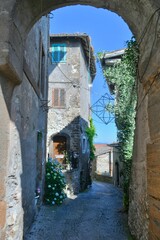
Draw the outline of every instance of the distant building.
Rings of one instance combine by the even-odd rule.
[[[121,180],[122,182],[120,171],[121,173],[122,168],[122,164],[119,159],[119,151],[117,142],[112,144],[95,144],[95,148],[96,150],[95,155],[95,159],[92,164],[92,177],[98,180],[100,180],[110,182],[117,186],[121,185]]]
[[[116,185],[122,185],[122,181],[123,163],[120,161],[119,156],[119,152],[117,143],[115,144],[116,143],[103,147],[105,146],[101,145],[98,147],[100,148],[97,154],[97,163],[101,162],[101,166],[103,161],[108,165],[108,166],[110,170],[109,173],[111,178],[112,178],[111,182],[112,182]],[[100,57],[100,61],[103,68],[105,69],[108,67],[112,67],[116,64],[120,63],[122,58],[124,54],[126,49],[119,49],[121,50],[117,50],[109,52],[104,53],[103,56]],[[118,92],[116,88],[115,84],[110,82],[110,79],[106,78],[107,83],[111,94],[115,94],[115,105],[117,101]],[[104,154],[99,154],[99,151],[102,152],[104,151]],[[108,154],[107,152],[108,150],[109,152]],[[113,172],[112,170],[113,167]]]
[[[86,188],[90,181],[90,175],[89,170],[90,166],[89,151],[89,145],[85,129],[89,125],[90,111],[90,89],[96,73],[95,60],[94,55],[89,36],[85,34],[60,34],[56,35],[51,35],[50,38],[49,77],[49,94],[48,99],[49,103],[48,122],[48,155],[52,158],[56,158],[59,162],[63,164],[64,168],[71,168],[65,172],[68,183],[67,189],[71,193],[76,193]],[[66,165],[70,162],[70,166]]]
[[[109,52],[104,53],[102,57],[100,59],[101,64],[104,69],[107,67],[111,67],[115,65],[116,64],[120,63],[123,55],[124,55],[126,49],[119,49],[121,50],[117,50]],[[114,94],[115,92],[115,85],[112,83],[111,83],[109,79],[106,79],[108,84],[109,89],[111,94]]]

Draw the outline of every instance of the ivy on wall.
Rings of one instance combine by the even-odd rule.
[[[103,72],[106,79],[109,84],[113,84],[114,86],[115,102],[114,106],[109,106],[111,105],[105,106],[107,110],[115,113],[115,121],[118,131],[117,136],[120,147],[120,158],[123,163],[123,173],[122,171],[123,178],[124,200],[124,205],[126,209],[128,209],[129,201],[129,185],[131,174],[132,155],[134,139],[135,121],[137,97],[136,82],[137,69],[138,61],[138,49],[136,41],[133,36],[132,39],[127,42],[127,47],[123,56],[122,57],[121,62],[115,64],[111,67],[107,67],[103,68]],[[100,60],[102,59],[102,55],[100,55]]]
[[[95,126],[94,126],[92,118],[90,120],[90,126],[86,128],[86,132],[88,139],[90,147],[90,160],[94,160],[95,156],[95,149],[94,142],[94,138],[96,135],[96,133]]]

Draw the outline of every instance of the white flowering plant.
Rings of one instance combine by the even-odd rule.
[[[54,160],[50,159],[46,164],[46,169],[45,188],[45,201],[47,204],[54,205],[54,204],[58,205],[62,204],[63,200],[66,198],[66,194],[64,193],[64,189],[66,185],[65,177],[64,176],[62,172],[62,167],[60,163],[56,160]]]

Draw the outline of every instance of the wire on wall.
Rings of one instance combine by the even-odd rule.
[[[70,82],[68,83],[71,83],[74,88],[81,88],[85,90],[90,91],[90,89],[88,88],[82,87],[82,83],[81,85],[74,81],[69,78],[63,71],[57,62],[55,60],[54,64],[56,64],[56,65],[65,78]],[[49,58],[51,63],[52,63],[52,59],[53,59],[52,53],[49,53]]]

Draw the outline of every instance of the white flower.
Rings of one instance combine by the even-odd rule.
[[[55,203],[53,200],[52,202],[53,206]]]
[[[53,190],[55,190],[55,187],[52,187]]]
[[[47,173],[47,176],[50,176],[50,173]]]
[[[60,196],[61,200],[63,197],[61,194]]]
[[[56,192],[55,195],[58,196],[60,195]]]
[[[51,188],[51,185],[48,185],[48,188]]]
[[[57,198],[54,198],[54,200],[57,200]]]

